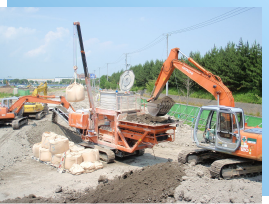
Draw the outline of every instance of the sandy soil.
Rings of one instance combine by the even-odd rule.
[[[41,136],[44,131],[51,131],[68,136],[71,141],[79,142],[80,138],[63,122],[59,125],[51,123],[51,113],[43,119],[39,121],[35,120],[30,120],[28,125],[24,126],[19,130],[12,130],[11,126],[0,126],[0,201],[5,202],[108,202],[172,202],[184,203],[186,202],[197,203],[248,203],[253,202],[258,203],[262,203],[262,175],[248,176],[226,180],[210,179],[209,164],[198,165],[190,164],[179,165],[177,162],[178,152],[183,149],[195,148],[196,147],[192,139],[192,132],[190,127],[186,125],[181,125],[177,128],[175,141],[157,144],[153,149],[146,149],[144,156],[133,156],[122,159],[117,159],[113,164],[104,164],[104,168],[91,173],[75,176],[68,173],[58,173],[56,169],[52,167],[36,161],[31,158],[33,144],[41,141]],[[82,102],[73,104],[75,109],[88,108],[87,98]],[[99,178],[107,178],[109,182],[101,182],[107,180]]]

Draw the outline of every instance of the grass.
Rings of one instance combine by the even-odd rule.
[[[233,95],[235,102],[249,103],[256,104],[262,104],[262,97],[260,97],[256,94],[252,92],[242,93],[238,92],[240,93],[233,93]],[[190,98],[197,98],[202,99],[215,100],[215,98],[208,92],[201,90],[199,91],[195,91],[190,94]],[[171,88],[168,92],[170,96],[171,95],[176,95],[185,96],[186,94],[184,95],[176,89]],[[164,91],[162,93],[166,94],[166,90],[162,90]]]
[[[8,93],[0,92],[0,98],[5,98],[14,96],[19,97],[19,94],[15,94],[15,95],[11,93]]]

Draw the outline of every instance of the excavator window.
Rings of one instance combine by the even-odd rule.
[[[214,144],[215,141],[216,129],[217,116],[217,112],[215,111],[210,111],[207,118],[207,121],[203,135],[203,137],[206,143],[213,144]]]
[[[236,112],[235,114],[237,118],[237,120],[239,124],[240,128],[239,126],[240,129],[243,128],[243,116],[242,112]],[[237,129],[237,125],[235,121],[233,124],[233,128],[236,129]]]
[[[232,138],[231,132],[232,134],[233,130],[233,121],[232,114],[228,113],[224,113],[222,112],[220,113],[219,122],[219,136],[224,138],[228,138],[228,139]]]

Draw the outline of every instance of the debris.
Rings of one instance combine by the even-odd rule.
[[[106,175],[101,175],[98,180],[98,183],[107,183],[108,181],[108,179]]]
[[[201,179],[204,175],[205,174],[201,171],[198,171],[197,174]]]
[[[55,193],[61,193],[62,191],[62,186],[59,186],[59,184],[55,190]]]
[[[200,200],[201,203],[209,203],[210,199],[211,198],[207,195],[203,195],[201,199]]]

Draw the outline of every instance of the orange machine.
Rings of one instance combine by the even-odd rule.
[[[164,103],[160,99],[159,103],[155,103],[175,68],[183,73],[203,87],[215,97],[218,102],[218,106],[203,106],[199,111],[194,128],[194,139],[198,147],[203,148],[192,151],[184,151],[179,153],[179,161],[184,163],[190,161],[200,162],[209,158],[219,159],[211,165],[211,174],[215,177],[231,177],[237,175],[256,172],[261,172],[262,167],[260,162],[255,161],[262,161],[262,129],[258,127],[247,127],[245,123],[244,111],[240,108],[235,108],[234,99],[231,92],[223,83],[221,78],[206,70],[191,58],[187,57],[189,61],[197,67],[197,69],[190,66],[178,60],[179,47],[172,49],[168,58],[164,63],[156,82],[154,90],[148,104],[148,111],[153,115],[164,115],[170,110],[173,104]],[[233,158],[227,159],[227,154]],[[221,157],[226,159],[219,160]],[[203,129],[200,126],[205,125]]]
[[[141,99],[134,95],[126,94],[121,95],[117,93],[103,93],[106,94],[110,94],[113,98],[108,100],[107,104],[101,104],[101,106],[96,107],[94,103],[91,88],[85,53],[84,50],[82,38],[80,24],[78,21],[73,24],[76,28],[79,40],[83,65],[88,96],[90,105],[90,109],[84,112],[69,113],[55,109],[54,112],[63,115],[68,116],[69,125],[77,129],[84,141],[81,145],[88,147],[99,149],[101,158],[108,163],[114,161],[115,155],[121,157],[129,155],[142,155],[145,148],[151,148],[160,142],[173,141],[175,136],[176,122],[170,122],[159,124],[147,124],[129,121],[125,119],[131,115],[137,116],[143,114],[140,106],[135,103]],[[103,103],[102,92],[101,94],[101,101]],[[132,101],[132,105],[127,103]]]
[[[14,104],[6,103],[2,103],[2,107],[0,107],[0,124],[2,124],[11,123],[13,128],[14,129],[18,129],[23,125],[28,123],[28,119],[27,117],[23,117],[23,108],[25,103],[37,103],[35,102],[41,103],[45,103],[56,104],[64,106],[66,109],[70,108],[74,111],[73,107],[68,103],[64,97],[60,97],[61,101],[59,101],[49,100],[45,98],[57,98],[54,96],[42,96],[36,95],[38,96],[25,96],[18,98],[16,98],[16,102]],[[2,99],[5,100],[10,101],[15,98],[8,98],[6,99]],[[8,105],[3,105],[6,104]]]

